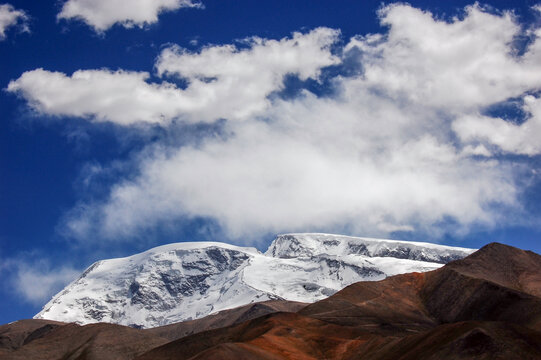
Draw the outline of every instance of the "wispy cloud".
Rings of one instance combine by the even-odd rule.
[[[0,268],[0,273],[8,273],[11,275],[4,278],[10,279],[2,285],[9,288],[9,291],[17,295],[27,302],[36,305],[42,305],[49,300],[55,294],[80,275],[81,271],[70,267],[62,267],[58,268],[52,267],[48,261],[31,256],[27,256],[27,258],[2,259],[2,265]]]

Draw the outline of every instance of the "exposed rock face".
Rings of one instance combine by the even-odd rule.
[[[380,280],[392,275],[414,271],[423,272],[438,268],[448,261],[465,257],[475,250],[424,243],[359,238],[324,234],[290,234],[277,236],[264,255],[254,248],[241,247],[220,243],[180,243],[161,246],[130,257],[99,261],[87,269],[80,277],[52,299],[35,318],[56,320],[81,324],[105,322],[145,328],[201,318],[215,312],[255,302],[277,299],[304,302],[313,302],[332,295],[346,286],[361,280]]]
[[[379,257],[389,257],[399,259],[405,259],[444,264],[454,260],[461,259],[472,253],[472,249],[459,248],[426,243],[351,237],[346,236],[323,234],[285,234],[277,237],[266,252],[267,255],[280,258],[293,258],[311,256],[318,254],[325,254],[338,256],[355,255],[361,255],[372,258]]]

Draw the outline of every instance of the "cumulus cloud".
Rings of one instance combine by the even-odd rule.
[[[163,50],[156,65],[159,74],[180,77],[188,80],[190,84],[186,91],[194,101],[190,117],[195,121],[211,121],[217,118],[238,119],[245,119],[258,114],[269,107],[270,103],[267,97],[271,92],[281,90],[283,86],[283,76],[288,75],[296,75],[303,80],[310,78],[315,79],[319,77],[321,68],[339,63],[339,59],[331,54],[330,47],[338,38],[339,32],[328,28],[318,28],[306,34],[294,33],[292,37],[279,40],[270,40],[254,37],[244,41],[248,48],[240,51],[234,45],[214,46],[207,47],[198,53],[191,53],[176,46]]]
[[[297,74],[304,79],[318,77],[321,68],[339,62],[331,53],[329,47],[339,35],[336,31],[320,27],[306,34],[296,33],[292,37],[279,40],[266,40],[258,38],[247,39],[245,48],[240,50],[233,46],[210,46],[195,54],[175,47],[165,49],[160,56],[156,66],[160,75],[181,76],[189,82],[184,90],[165,80],[159,84],[149,82],[150,73],[140,72],[97,70],[80,70],[71,75],[39,69],[26,72],[17,80],[10,82],[7,89],[22,95],[33,109],[46,115],[85,117],[97,121],[109,121],[123,125],[145,122],[160,123],[166,125],[175,118],[189,122],[212,122],[219,118],[242,120],[261,112],[270,105],[267,95],[282,88],[284,75]]]
[[[156,62],[157,74],[166,80],[177,75],[187,81],[187,88],[179,89],[164,80],[159,84],[151,84],[143,74],[97,70],[100,76],[137,80],[120,91],[111,92],[108,85],[94,91],[87,79],[77,84],[85,96],[73,91],[76,101],[57,98],[56,88],[75,86],[78,77],[35,70],[10,83],[8,90],[21,94],[35,110],[50,114],[80,116],[126,124],[142,121],[157,122],[172,130],[171,118],[194,123],[223,119],[223,136],[206,137],[195,145],[151,145],[137,157],[138,175],[116,183],[105,200],[81,204],[67,217],[66,228],[78,237],[99,234],[101,238],[126,239],[161,222],[187,217],[207,217],[216,220],[231,237],[240,238],[271,232],[346,229],[357,234],[385,236],[394,231],[419,231],[438,237],[452,222],[454,234],[461,234],[476,226],[490,226],[514,221],[508,210],[520,214],[519,189],[513,164],[494,156],[494,147],[520,154],[534,154],[539,151],[534,139],[539,136],[537,98],[528,95],[541,87],[541,43],[536,29],[526,50],[517,52],[514,39],[523,33],[512,14],[488,12],[478,5],[467,7],[461,16],[445,21],[408,5],[384,6],[379,15],[386,33],[354,37],[342,49],[341,59],[357,58],[358,75],[336,76],[331,81],[335,93],[323,97],[305,90],[300,95],[287,99],[269,95],[284,88],[283,77],[292,73],[303,79],[318,79],[326,66],[341,64],[330,48],[339,46],[337,31],[322,29],[280,40],[249,39],[247,48],[239,49],[233,46],[210,46],[194,54],[173,46],[163,51]],[[522,98],[532,117],[520,126],[501,119],[480,116],[487,107],[510,98]],[[63,79],[69,84],[60,86],[35,85],[42,74]],[[155,97],[140,96],[137,103],[129,101],[136,88],[147,88]]]
[[[105,31],[117,23],[127,28],[131,28],[135,26],[141,27],[158,22],[158,17],[162,12],[173,11],[183,8],[203,7],[200,2],[192,0],[67,0],[64,4],[61,11],[58,15],[58,19],[80,19],[93,28],[97,32],[101,32]]]
[[[22,10],[15,9],[11,4],[0,4],[0,41],[6,39],[6,30],[11,27],[19,26],[22,31],[28,32],[29,30],[27,23],[28,17],[26,13]]]
[[[95,121],[110,121],[123,125],[128,125],[140,122],[165,122],[174,117],[185,102],[182,98],[180,90],[170,83],[154,84],[146,83],[149,73],[137,72],[98,70],[83,70],[75,72],[71,76],[58,72],[53,72],[41,69],[25,72],[18,80],[9,83],[7,90],[11,92],[18,92],[28,101],[31,108],[40,113],[55,116],[69,116],[89,118]]]
[[[405,100],[459,113],[477,109],[519,95],[533,88],[538,88],[541,81],[540,42],[536,41],[523,56],[516,56],[513,41],[521,32],[521,26],[516,22],[511,12],[505,12],[500,15],[486,12],[478,5],[468,6],[462,19],[455,18],[450,22],[435,19],[432,14],[406,5],[390,5],[380,10],[381,23],[390,27],[388,33],[354,38],[348,46],[359,48],[362,52],[365,75],[362,80],[364,84],[380,90],[398,100]]]

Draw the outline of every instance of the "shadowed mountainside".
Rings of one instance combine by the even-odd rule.
[[[240,358],[256,351],[265,359],[280,359],[301,358],[322,359],[341,358],[349,345],[365,341],[372,338],[371,334],[363,333],[356,329],[327,323],[316,319],[292,313],[276,313],[261,317],[233,326],[208,331],[180,339],[153,350],[136,359],[175,359]],[[221,350],[227,350],[227,356]]]
[[[59,326],[65,325],[64,323],[48,320],[22,320],[15,322],[0,326],[0,356],[4,356],[8,353],[16,350],[34,340],[42,337],[52,330]]]
[[[331,297],[309,305],[282,301],[269,301],[224,311],[202,319],[152,329],[142,330],[107,324],[81,326],[34,320],[22,321],[0,327],[0,357],[7,359],[222,359],[489,359],[541,359],[541,255],[493,242],[466,258],[452,262],[437,270],[426,273],[413,273],[394,276],[378,282],[360,282],[349,286]]]
[[[205,331],[233,325],[265,315],[277,312],[296,312],[308,305],[304,303],[280,300],[271,300],[263,302],[250,304],[236,308],[219,312],[201,319],[194,320],[143,330],[146,332],[157,336],[166,338],[172,341],[183,337]]]
[[[14,351],[6,352],[1,359],[25,359],[78,359],[82,360],[93,359],[131,359],[156,347],[168,343],[167,339],[152,335],[136,329],[112,324],[100,324],[81,326],[74,324],[64,324],[56,327],[40,337],[28,342]]]
[[[82,326],[74,324],[37,319],[23,320],[0,326],[0,359],[77,359],[84,360],[131,359],[155,347],[191,334],[195,334],[202,331],[236,324],[268,314],[280,311],[295,312],[307,305],[303,303],[277,300],[246,305],[238,308],[223,311],[204,318],[145,330],[135,329],[118,325],[101,323]]]

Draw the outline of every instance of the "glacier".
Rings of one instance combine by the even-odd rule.
[[[411,272],[424,272],[437,269],[449,261],[461,259],[476,250],[428,243],[364,238],[326,234],[285,234],[277,236],[264,254],[252,247],[243,247],[217,242],[186,242],[163,245],[129,257],[97,261],[92,265],[77,279],[52,298],[34,318],[86,324],[100,322],[106,322],[141,328],[148,328],[201,318],[216,312],[256,302],[278,299],[306,302],[313,302],[329,296],[354,282],[370,280],[381,280],[388,276]]]

